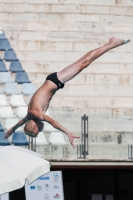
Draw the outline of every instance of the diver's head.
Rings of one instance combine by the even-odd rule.
[[[42,130],[44,126],[44,124],[39,120],[33,119],[35,120],[31,120],[26,123],[24,127],[24,131],[26,135],[33,137],[36,137],[41,130],[42,132]]]

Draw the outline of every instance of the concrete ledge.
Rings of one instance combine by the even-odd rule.
[[[88,74],[101,75],[125,75],[133,75],[133,63],[119,63],[119,59],[116,63],[111,63],[113,62],[106,64],[108,63],[95,62],[93,63],[80,73],[81,74],[90,75]],[[54,62],[38,60],[39,61],[22,61],[22,63],[24,70],[28,73],[34,74],[39,73],[47,74],[47,75],[55,71],[60,71],[60,70],[73,63],[70,61],[58,62]],[[79,76],[78,74],[77,78]]]
[[[75,62],[83,56],[84,56],[86,52],[53,52],[37,51],[39,52],[25,51],[26,52],[17,51],[16,53],[20,60],[25,61],[30,61],[35,62],[39,61],[58,62],[62,61],[65,62],[65,61],[68,62],[68,60],[72,62],[71,63]],[[105,54],[99,58],[94,62],[99,63],[99,62],[108,64],[113,63],[117,63],[119,60],[119,63],[133,63],[133,58],[132,53],[121,53],[117,52],[113,53],[114,52],[107,52],[109,53]]]
[[[82,0],[83,1],[79,0],[72,0],[74,1],[68,0],[59,0],[61,1],[57,0],[39,0],[41,1],[35,0],[12,0],[12,4],[13,3],[23,3],[38,4],[58,4],[56,5],[61,4],[80,4],[82,1],[82,4],[97,5],[115,5],[116,3],[116,1],[114,0],[98,0],[100,1],[94,0],[88,0],[90,1]],[[9,0],[4,0],[4,3],[10,3],[11,1]],[[2,2],[3,4],[3,0],[0,0],[0,2]]]
[[[51,161],[51,167],[54,168],[58,168],[60,166],[62,168],[76,168],[74,167],[79,168],[77,167],[83,168],[81,167],[88,168],[133,168],[133,162],[129,161],[121,161],[123,162],[115,161],[117,162],[107,161],[103,162],[97,161],[93,161],[89,160],[91,161],[86,160],[74,161],[75,160],[71,161],[63,161],[59,160],[61,161]]]
[[[96,43],[103,42],[104,44],[113,36],[120,38],[130,38],[132,41],[133,36],[132,32],[133,32],[132,25],[130,22],[129,26],[124,26],[124,30],[122,33],[122,31],[119,27],[119,25],[114,25],[113,27],[110,25],[106,26],[104,30],[99,30],[99,25],[97,28],[94,22],[91,27],[86,30],[86,27],[82,32],[82,27],[79,31],[79,26],[77,29],[75,22],[73,25],[73,27],[75,23],[76,31],[72,26],[68,28],[67,26],[65,29],[66,30],[61,30],[65,28],[61,28],[63,23],[58,21],[61,25],[55,27],[60,27],[54,31],[52,27],[52,31],[51,31],[48,26],[47,30],[43,31],[42,30],[38,31],[38,25],[36,28],[35,26],[33,31],[32,28],[29,27],[29,31],[16,31],[8,30],[4,33],[6,33],[6,37],[12,40],[17,40],[21,41],[25,40],[30,41],[59,41],[74,42],[72,41],[81,42],[85,42],[88,44],[88,48],[89,46],[90,41]],[[84,27],[88,26],[88,22],[87,21],[81,26],[86,26]],[[126,29],[130,29],[131,31],[127,35]],[[14,22],[17,23],[21,23],[18,21]],[[27,23],[27,28],[29,25],[27,21]],[[104,23],[104,21],[102,26],[103,28]],[[107,23],[110,24],[114,24],[112,23]],[[121,22],[120,25],[121,26],[122,26]],[[56,21],[55,24],[56,26]],[[33,27],[33,22],[32,25]],[[1,21],[0,23],[1,25]],[[130,28],[131,25],[131,29]],[[99,33],[100,31],[100,35]]]
[[[82,109],[82,113],[85,112],[84,108],[86,108],[86,110],[89,114],[89,110],[95,108],[96,112],[94,112],[95,114],[97,113],[101,114],[100,113],[104,114],[104,115],[108,113],[112,113],[112,115],[120,115],[126,116],[125,113],[129,114],[129,116],[132,116],[131,111],[133,107],[133,97],[110,97],[100,97],[81,96],[81,95],[76,97],[72,96],[66,96],[58,95],[58,97],[55,93],[55,97],[52,100],[50,106],[51,109],[52,107],[52,111],[50,112],[57,112],[58,114],[58,110],[65,110],[65,108],[68,108],[70,114],[70,109],[74,110],[71,112],[79,114],[79,110]],[[101,111],[102,109],[102,113]],[[54,109],[56,110],[53,110]]]
[[[32,4],[24,3],[26,4],[20,3],[1,3],[0,12],[20,13],[24,13],[22,12],[29,13],[35,13],[33,12],[39,13],[43,12],[48,13],[85,13],[90,13],[95,14],[93,13],[100,14],[105,14],[128,15],[132,15],[132,8],[128,6],[120,6],[118,4],[116,8],[116,5],[112,6],[98,5],[90,5],[86,3],[86,5],[82,5],[82,1],[80,4],[59,4],[60,5],[54,4],[56,5],[52,4]]]
[[[21,22],[25,21],[29,22],[27,21],[33,22],[34,20],[39,21],[43,21],[45,20],[47,22],[51,21],[54,22],[65,22],[69,21],[69,20],[73,22],[84,21],[96,22],[111,23],[122,23],[120,22],[127,23],[133,23],[133,20],[132,15],[128,16],[120,15],[119,16],[111,14],[111,15],[104,14],[102,15],[98,14],[86,13],[82,14],[78,13],[71,14],[73,13],[69,13],[69,15],[66,13],[46,13],[46,14],[42,12],[43,13],[6,13],[4,12],[0,14],[1,18],[0,19],[4,19],[5,20],[10,22],[11,21],[17,21]],[[4,20],[0,20],[2,21]]]
[[[133,97],[133,93],[132,86],[128,86],[122,85],[124,86],[114,85],[67,85],[67,83],[64,90],[60,90],[59,93],[55,94],[58,96],[60,95],[65,96],[73,96],[77,97],[80,96],[97,97],[107,97]]]
[[[27,51],[34,52],[40,51],[51,52],[65,52],[63,51],[70,52],[86,52],[86,53],[93,49],[97,48],[101,46],[105,45],[105,42],[92,42],[90,41],[87,45],[86,42],[82,42],[74,41],[76,42],[71,41],[71,42],[64,41],[55,42],[57,41],[50,42],[52,41],[34,41],[28,40],[30,41],[24,40],[12,40],[11,42],[12,48],[13,46],[16,51],[27,52]],[[115,52],[132,53],[133,49],[133,45],[131,42],[129,45],[125,45],[121,46],[118,48],[112,49],[111,52]]]

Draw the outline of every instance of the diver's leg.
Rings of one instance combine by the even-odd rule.
[[[99,48],[93,50],[89,52],[82,57],[77,61],[69,66],[68,66],[59,72],[57,74],[58,79],[63,83],[64,83],[70,80],[83,70],[85,68],[96,59],[111,49],[112,49],[118,46],[128,43],[131,40],[127,39],[123,39],[111,38],[108,43],[108,44]]]

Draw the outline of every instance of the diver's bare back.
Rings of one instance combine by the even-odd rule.
[[[29,103],[28,109],[28,113],[31,113],[40,118],[42,118],[43,114],[45,113],[49,106],[50,101],[57,90],[57,88],[56,84],[49,80],[46,80],[42,86],[37,90],[31,99]]]

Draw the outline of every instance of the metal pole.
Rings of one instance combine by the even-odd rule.
[[[29,142],[28,149],[30,149],[30,136],[29,138]]]
[[[128,160],[129,158],[129,144],[128,146]]]
[[[87,117],[87,132],[86,136],[87,140],[87,156],[89,154],[88,143],[89,136],[88,131],[88,115]]]
[[[81,158],[86,158],[86,155],[88,155],[88,116],[85,115],[85,113],[82,117],[81,115],[81,144],[77,146],[77,158],[79,158],[83,159]],[[78,154],[80,154],[80,156],[78,157]]]
[[[37,152],[36,151],[36,138],[33,138],[33,151]]]
[[[80,146],[81,150],[81,152],[80,150],[82,156],[83,154],[83,117],[81,117],[81,148]]]
[[[31,138],[31,149],[33,152],[33,138]]]
[[[80,158],[82,155],[82,149],[83,151],[82,145],[80,145]]]
[[[35,148],[34,149],[36,153],[36,137],[35,139]]]
[[[77,146],[77,159],[78,157],[78,144]]]
[[[86,115],[84,113],[84,158],[86,158]]]
[[[132,144],[131,146],[131,161],[132,159]]]

